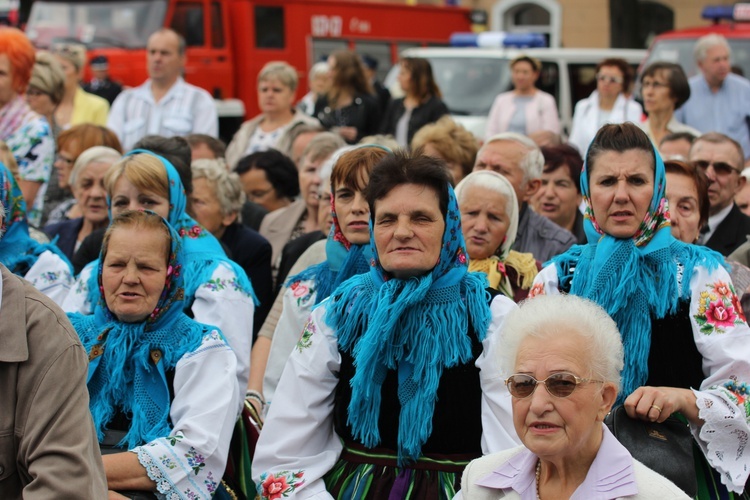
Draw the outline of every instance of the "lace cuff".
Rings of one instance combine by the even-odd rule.
[[[171,482],[167,476],[163,474],[156,461],[147,453],[143,447],[138,447],[131,451],[137,454],[139,462],[145,469],[149,478],[156,483],[157,487],[156,497],[162,500],[180,500],[180,495],[176,492],[175,485]]]
[[[721,481],[728,489],[737,493],[742,493],[750,470],[750,452],[747,448],[748,440],[750,436],[745,408],[750,402],[739,401],[737,395],[720,385],[705,391],[693,391],[695,395],[700,417],[705,423],[700,427],[692,426],[693,434],[711,466],[720,473]]]

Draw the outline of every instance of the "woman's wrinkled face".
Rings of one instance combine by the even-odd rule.
[[[691,177],[677,173],[666,173],[666,195],[669,205],[671,220],[671,232],[674,237],[686,243],[694,243],[698,238],[700,230],[700,206],[697,186]]]
[[[589,176],[589,180],[591,203],[595,218],[603,232],[617,238],[630,238],[635,234],[649,209],[654,189],[654,161],[653,156],[642,150],[631,149],[624,152],[606,151],[596,155]]]
[[[612,99],[617,97],[623,90],[623,80],[624,82],[622,71],[616,66],[602,66],[596,76],[597,80],[597,90],[601,97],[609,98]]]
[[[102,276],[102,284],[106,305],[120,322],[133,323],[143,321],[153,312],[156,307],[166,282],[169,246],[164,234],[158,230],[128,227],[115,229],[110,237],[107,253],[103,261]]]
[[[471,260],[480,260],[488,258],[494,254],[504,241],[510,224],[510,215],[507,211],[507,201],[506,197],[491,189],[479,186],[469,186],[461,195],[460,207],[462,229],[467,251]]]
[[[362,245],[368,243],[370,239],[369,228],[369,216],[370,212],[369,207],[362,190],[350,188],[343,183],[339,183],[334,192],[337,218],[342,232],[344,236],[350,243]],[[363,186],[367,184],[367,177],[365,177]]]
[[[104,184],[104,178],[107,170],[111,164],[107,162],[92,162],[82,168],[76,180],[76,184],[73,188],[73,193],[79,206],[82,211],[84,219],[87,220],[96,226],[103,223],[108,220],[108,213],[106,199],[106,190]]]
[[[4,106],[10,102],[17,94],[13,86],[13,68],[7,54],[0,54],[0,107]]]
[[[375,201],[374,228],[374,238],[381,266],[387,272],[400,279],[423,275],[432,270],[437,263],[440,255],[443,234],[445,230],[445,222],[439,204],[438,194],[430,188],[414,184],[405,184],[394,187],[384,198]]]
[[[673,112],[675,108],[677,99],[673,96],[669,84],[669,70],[657,71],[654,75],[642,77],[642,93],[644,104],[644,109],[647,113],[662,112]]]
[[[291,110],[294,102],[295,92],[289,87],[276,78],[269,78],[259,82],[258,87],[258,101],[261,112],[274,114],[286,112]]]
[[[45,117],[50,115],[55,111],[56,106],[48,94],[30,86],[25,95],[26,101],[31,109],[38,114]]]
[[[546,217],[562,227],[575,220],[576,214],[582,198],[571,176],[569,166],[564,164],[552,171],[542,173],[541,186],[532,199],[531,203],[537,213]]]
[[[231,225],[237,217],[237,213],[228,215],[222,214],[221,205],[217,196],[215,186],[205,178],[197,178],[193,180],[193,190],[191,194],[192,210],[196,220],[217,238],[221,238],[227,226]]]
[[[602,422],[615,400],[617,391],[613,383],[583,382],[566,398],[552,396],[540,382],[529,397],[522,399],[511,397],[515,430],[523,443],[530,451],[545,460],[569,459],[574,461],[582,457],[593,458],[597,453],[602,437]],[[601,379],[590,372],[586,342],[579,334],[561,328],[559,333],[541,338],[527,337],[521,342],[516,358],[515,373],[529,375],[541,382],[552,374],[566,372],[583,379]]]
[[[142,191],[134,185],[123,175],[116,181],[110,197],[111,199],[111,209],[113,217],[127,210],[151,210],[168,220],[170,207],[169,199],[154,192],[150,191]]]
[[[299,167],[299,177],[300,195],[305,201],[308,207],[318,208],[319,203],[319,190],[321,182],[320,173],[323,164],[328,158],[321,158],[317,160],[313,160],[311,155],[308,155],[302,159],[302,163]]]

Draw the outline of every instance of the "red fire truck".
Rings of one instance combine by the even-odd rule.
[[[379,60],[379,73],[384,77],[402,49],[419,46],[447,44],[451,33],[471,29],[470,10],[455,7],[342,0],[83,0],[72,1],[36,0],[25,31],[37,47],[44,48],[57,42],[76,41],[88,45],[90,58],[103,53],[109,58],[111,77],[129,86],[139,85],[146,79],[145,46],[149,35],[162,26],[171,27],[184,36],[187,43],[186,81],[209,91],[217,100],[220,117],[250,117],[258,113],[256,86],[257,74],[264,64],[273,60],[286,60],[298,70],[300,78],[298,98],[307,91],[306,75],[312,64],[335,50],[348,48]]]

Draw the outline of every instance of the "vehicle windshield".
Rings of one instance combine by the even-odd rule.
[[[698,38],[693,39],[666,39],[657,41],[652,48],[643,66],[643,69],[653,62],[661,61],[672,62],[681,65],[689,77],[698,73],[698,69],[693,56],[693,48]],[[745,77],[750,76],[750,38],[729,38],[728,41],[732,51],[731,58],[731,65],[737,66],[743,70]]]
[[[166,0],[101,1],[95,2],[69,2],[35,1],[32,8],[26,30],[27,35],[37,47],[46,48],[57,42],[80,42],[91,48],[111,47],[130,48],[142,48],[146,46],[148,36],[163,25],[167,6]]]
[[[487,116],[496,96],[501,93],[511,89],[510,73],[507,59],[495,58],[427,57],[432,67],[434,77],[442,93],[442,99],[450,110],[451,114],[465,116]],[[398,64],[391,69],[385,82],[389,89],[393,87],[398,71]]]

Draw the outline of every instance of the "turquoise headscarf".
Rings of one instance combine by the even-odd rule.
[[[26,205],[22,193],[13,176],[6,166],[0,163],[0,200],[5,210],[5,214],[0,231],[0,262],[7,267],[10,271],[23,277],[44,251],[51,251],[61,258],[68,266],[73,276],[73,270],[68,259],[55,244],[42,244],[31,238],[26,213]]]
[[[371,227],[371,250],[373,256],[369,272],[351,278],[334,291],[326,305],[326,322],[336,331],[340,348],[354,357],[355,374],[351,381],[352,397],[348,409],[348,421],[355,437],[368,447],[378,446],[380,439],[378,424],[381,399],[381,388],[388,370],[398,371],[398,395],[401,406],[398,437],[398,462],[402,465],[416,461],[421,455],[421,447],[432,434],[432,420],[440,378],[444,370],[473,360],[471,337],[466,332],[470,324],[477,339],[483,340],[491,320],[486,278],[482,273],[468,273],[468,260],[460,223],[460,214],[453,189],[448,185],[449,197],[440,257],[434,268],[423,276],[404,279],[393,278],[381,266]]]
[[[237,280],[229,285],[252,297],[255,304],[259,304],[249,279],[242,268],[227,257],[220,243],[214,236],[186,213],[187,196],[177,170],[168,160],[149,151],[143,150],[134,150],[125,155],[145,154],[155,157],[163,164],[167,174],[169,186],[169,200],[170,204],[168,222],[177,233],[182,241],[185,299],[184,304],[187,309],[191,306],[197,289],[208,282],[218,265],[222,263],[232,268]],[[88,283],[88,299],[94,305],[99,299],[99,291],[96,285],[96,276],[93,272]],[[111,211],[111,200],[107,200]],[[97,261],[92,265],[98,265]]]
[[[690,298],[690,280],[695,266],[705,266],[710,272],[723,264],[722,256],[705,247],[684,243],[672,237],[667,200],[665,196],[666,178],[664,163],[658,152],[654,149],[654,189],[649,209],[635,234],[629,239],[616,238],[602,231],[595,218],[590,199],[589,175],[591,166],[585,163],[580,179],[581,189],[586,205],[584,228],[589,244],[573,246],[565,253],[550,259],[556,266],[561,288],[571,293],[591,300],[603,307],[616,322],[621,334],[625,352],[625,362],[622,374],[622,389],[618,397],[620,403],[636,389],[645,384],[648,378],[648,359],[651,342],[651,317],[662,318],[677,311],[679,301]]]
[[[95,277],[99,293],[93,316],[69,312],[69,317],[89,355],[89,366],[87,382],[90,398],[90,408],[99,439],[103,439],[106,428],[118,409],[132,416],[130,429],[120,444],[132,448],[170,434],[172,428],[169,418],[171,398],[165,372],[174,369],[178,361],[186,354],[196,350],[201,343],[203,336],[209,334],[214,328],[195,322],[183,313],[184,277],[182,240],[169,223],[160,218],[172,237],[165,285],[155,310],[141,323],[123,323],[116,318],[106,305],[102,287],[102,255],[98,261]]]

